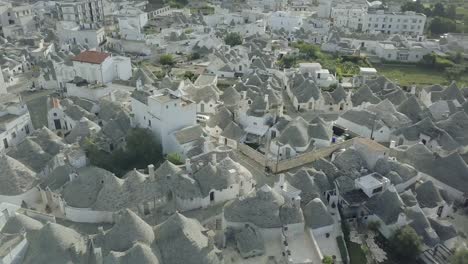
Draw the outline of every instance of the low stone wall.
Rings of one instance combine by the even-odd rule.
[[[78,208],[72,207],[65,205],[65,218],[73,222],[84,223],[113,223],[114,221],[113,216],[113,212],[101,211],[96,211],[89,208]]]
[[[324,158],[329,156],[334,152],[338,150],[343,148],[347,148],[353,145],[353,139],[351,139],[340,143],[334,144],[328,147],[310,151],[286,160],[282,160],[277,163],[274,161],[269,161],[268,166],[272,172],[276,173],[281,172],[298,167],[305,165],[321,158]]]
[[[250,158],[261,165],[261,166],[265,166],[266,164],[266,159],[265,155],[261,153],[256,150],[245,144],[238,144],[238,150],[243,154]]]

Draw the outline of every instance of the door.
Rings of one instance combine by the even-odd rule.
[[[9,147],[7,138],[4,138],[3,140],[4,148],[7,149]]]
[[[215,196],[214,191],[210,192],[210,202],[214,202]]]
[[[200,106],[200,112],[203,113],[205,112],[205,105],[202,103]]]
[[[61,123],[59,119],[55,119],[54,121],[55,129],[57,130],[61,130],[62,128],[61,127]]]

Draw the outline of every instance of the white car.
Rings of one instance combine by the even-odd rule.
[[[205,123],[209,120],[210,116],[207,115],[197,114],[196,118],[198,123]]]

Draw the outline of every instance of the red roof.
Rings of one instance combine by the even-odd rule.
[[[81,62],[95,64],[101,64],[106,58],[110,56],[110,55],[111,54],[102,52],[94,51],[85,51],[81,53],[73,58],[72,57],[72,61],[76,61]]]

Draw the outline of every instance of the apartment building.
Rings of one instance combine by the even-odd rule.
[[[102,23],[104,20],[104,15],[103,0],[65,0],[67,1],[57,2],[57,10],[60,20],[65,21],[70,21],[75,22],[80,25],[85,24],[89,24]]]
[[[36,23],[34,19],[34,14],[32,10],[32,6],[25,4],[14,4],[0,1],[0,35],[3,37],[17,38],[18,37],[27,34],[36,30]]]
[[[384,12],[383,10],[379,10],[374,12],[368,12],[364,23],[361,31],[368,32],[379,32],[389,34],[419,35],[423,34],[426,21],[426,16],[423,14],[412,12],[410,11],[398,13],[393,12],[391,13]]]
[[[348,28],[352,30],[356,30],[358,31],[362,30],[363,26],[366,16],[368,10],[366,5],[358,5],[354,3],[346,3],[346,2],[337,5],[331,9],[330,17],[333,25],[339,28]]]

